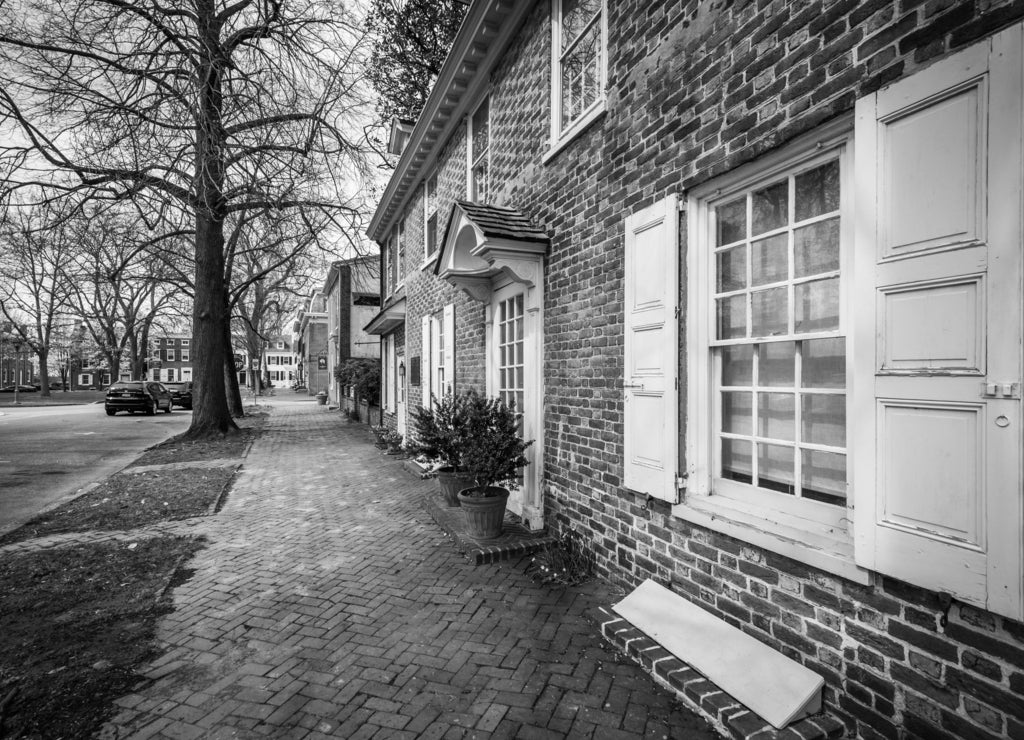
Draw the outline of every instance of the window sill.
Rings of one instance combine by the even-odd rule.
[[[438,258],[440,252],[434,252],[425,259],[423,263],[419,266],[419,270],[424,271],[432,267]]]
[[[739,508],[736,503],[719,496],[710,497],[690,495],[684,503],[673,506],[672,513],[685,521],[734,538],[862,585],[869,585],[872,581],[872,573],[855,565],[852,539],[847,533],[836,533],[810,523],[807,529],[781,525],[767,520],[763,513]],[[770,523],[772,531],[765,529]]]
[[[542,157],[542,163],[547,164],[581,134],[593,123],[607,112],[606,97],[597,101],[588,112],[583,115],[561,134],[557,140],[551,142],[549,149]]]

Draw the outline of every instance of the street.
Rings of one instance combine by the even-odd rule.
[[[48,407],[3,408],[0,412],[0,534],[14,529],[41,511],[74,494],[90,483],[102,480],[129,462],[142,450],[188,429],[192,412],[177,408],[170,415],[162,413],[155,416],[120,414],[113,417],[106,416],[102,404]]]

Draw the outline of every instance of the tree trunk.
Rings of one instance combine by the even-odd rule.
[[[225,337],[230,325],[224,297],[225,249],[224,228],[225,134],[222,118],[223,107],[220,48],[220,23],[213,0],[199,0],[195,6],[197,24],[202,43],[198,51],[197,73],[199,84],[199,95],[196,125],[195,193],[196,199],[195,266],[193,321],[193,333],[196,353],[192,423],[185,435],[189,439],[223,434],[238,430],[228,408],[224,375],[225,355]]]
[[[244,416],[244,407],[238,383],[238,375],[234,360],[233,347],[231,336],[230,305],[225,294],[224,346],[226,351],[223,366],[227,392],[227,401],[229,412],[233,418],[240,418]]]

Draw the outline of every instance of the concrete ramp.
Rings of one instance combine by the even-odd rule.
[[[819,675],[651,580],[647,580],[612,609],[621,616],[777,729],[803,717],[820,711],[824,681]]]

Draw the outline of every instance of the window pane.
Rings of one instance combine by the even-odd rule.
[[[795,350],[796,346],[794,342],[763,343],[758,347],[759,357],[759,385],[763,386],[788,387],[793,387],[795,380]]]
[[[798,221],[838,210],[840,190],[839,183],[839,161],[835,160],[795,177],[795,217]]]
[[[794,448],[758,443],[758,486],[789,494],[795,494],[794,457]]]
[[[844,506],[846,498],[846,456],[842,454],[811,450],[802,450],[801,480],[803,497],[822,502]]]
[[[839,325],[839,278],[831,278],[798,284],[794,287],[795,317],[795,333],[836,330]]]
[[[717,236],[716,246],[720,246],[744,239],[746,235],[746,197],[717,207],[715,211]]]
[[[745,440],[721,439],[721,456],[722,464],[721,477],[746,483],[752,483],[752,470],[751,443]]]
[[[833,218],[804,227],[795,230],[794,261],[795,277],[803,277],[839,269],[839,218]]]
[[[737,345],[728,347],[724,347],[720,349],[722,376],[721,382],[723,386],[748,386],[752,384],[753,350],[753,345]]]
[[[600,11],[601,5],[600,0],[563,0],[562,7],[562,49],[566,48],[578,36],[593,17]]]
[[[787,287],[778,287],[752,293],[752,335],[761,337],[782,335],[788,333],[788,302]]]
[[[474,199],[478,202],[486,202],[489,196],[488,167],[486,162],[482,162],[473,168],[473,181]]]
[[[795,441],[795,407],[794,394],[788,393],[758,393],[758,435],[764,437],[786,441]]]
[[[722,392],[722,432],[744,435],[750,435],[753,429],[752,422],[752,392]]]
[[[727,339],[740,338],[746,336],[746,295],[741,295],[717,300],[717,334],[719,339]]]
[[[802,442],[839,447],[846,447],[846,395],[801,394],[801,432]]]
[[[596,71],[600,62],[599,36],[600,24],[596,24],[562,60],[562,124],[567,125],[577,118],[597,98]]]
[[[755,191],[752,195],[752,227],[751,234],[755,236],[764,232],[785,226],[788,221],[788,181],[782,181],[761,190]]]
[[[788,234],[781,234],[762,240],[756,241],[751,244],[751,285],[760,285],[787,280],[788,276]]]
[[[516,376],[515,381],[516,383],[515,388],[520,389],[524,387],[524,369],[521,365],[515,368]]]
[[[717,253],[717,292],[726,292],[746,288],[746,246],[744,245]]]
[[[846,359],[845,344],[845,338],[840,337],[802,341],[802,386],[818,388],[845,388],[845,363]]]
[[[473,115],[472,120],[472,126],[473,134],[472,141],[473,157],[474,161],[485,155],[487,151],[489,143],[489,101],[485,100]]]

